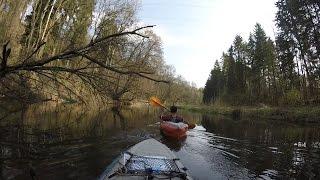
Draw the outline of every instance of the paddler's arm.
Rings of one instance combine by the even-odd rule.
[[[163,121],[171,121],[171,116],[169,115],[164,115],[163,112],[160,116],[160,119]]]
[[[181,118],[181,122],[186,124],[188,125],[190,124],[186,121],[185,120],[183,117],[179,117]]]
[[[185,122],[184,118],[182,122],[188,125],[188,129],[192,129],[196,127],[196,125],[192,123],[190,123],[186,121]]]
[[[159,117],[161,121],[163,121],[165,117],[164,112],[164,111],[165,110],[161,109]]]
[[[185,123],[184,118],[181,116],[176,116],[176,118],[177,122],[181,123]]]

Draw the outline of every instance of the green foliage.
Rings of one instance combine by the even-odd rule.
[[[203,102],[206,103],[214,102],[216,99],[220,99],[225,102],[232,105],[247,104],[252,104],[263,101],[266,97],[271,95],[271,92],[275,94],[277,81],[276,77],[278,72],[275,65],[277,64],[275,55],[276,53],[273,42],[266,35],[260,24],[255,25],[254,33],[250,35],[248,43],[244,41],[241,36],[236,36],[234,41],[227,53],[223,53],[222,58],[222,65],[221,76],[217,76],[217,74],[211,73],[204,90],[204,95]],[[218,88],[214,82],[218,79],[221,80]],[[276,102],[276,97],[272,98],[272,103]],[[219,71],[216,67],[212,72]],[[215,89],[220,89],[218,95]]]
[[[289,105],[300,105],[304,102],[315,101],[320,95],[319,85],[320,75],[320,65],[319,61],[320,53],[320,28],[319,24],[320,4],[313,0],[308,0],[304,1],[298,0],[278,0],[276,4],[278,11],[276,15],[276,23],[278,28],[275,43],[268,37],[260,24],[256,24],[253,32],[250,34],[248,42],[244,42],[240,36],[236,36],[234,41],[227,53],[223,53],[222,60],[223,84],[221,89],[224,91],[217,97],[213,98],[214,86],[211,82],[211,73],[204,91],[203,103],[207,103],[219,99],[231,105],[256,105],[262,103],[276,105],[282,104]]]
[[[295,89],[292,89],[285,93],[285,94],[280,100],[280,104],[283,105],[301,105],[302,103],[302,97],[301,92]]]
[[[203,93],[203,102],[207,104],[215,102],[220,95],[222,94],[224,85],[224,78],[223,73],[217,60],[214,67],[214,68],[211,72],[210,76],[206,83]]]
[[[0,91],[2,96],[24,99],[28,94],[37,95],[42,98],[49,99],[59,102],[63,101],[72,103],[76,102],[91,102],[95,104],[99,102],[105,103],[109,101],[131,101],[137,99],[149,99],[150,96],[157,95],[171,103],[201,103],[202,91],[182,78],[177,76],[171,67],[164,62],[161,39],[153,32],[140,27],[137,18],[137,14],[140,1],[114,0],[103,1],[97,0],[9,0],[0,3],[1,8],[4,2],[9,7],[7,12],[0,11],[0,23],[4,26],[0,26],[0,42],[12,41],[12,52],[9,60],[10,72],[0,67]],[[170,85],[157,82],[171,81]],[[127,32],[134,29],[139,30],[140,35],[136,31]],[[20,93],[21,89],[26,93]],[[21,79],[25,79],[23,83]]]
[[[300,1],[302,0],[278,0],[276,4],[278,10],[276,16],[276,22],[278,29],[278,33],[276,39],[277,40],[278,56],[280,64],[281,76],[281,80],[283,81],[284,89],[291,89],[295,88],[304,93],[304,100],[312,99],[318,96],[319,92],[318,90],[320,74],[316,73],[320,66],[319,62],[320,52],[320,28],[319,23],[320,5],[318,1],[310,0]]]

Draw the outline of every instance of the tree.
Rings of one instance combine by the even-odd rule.
[[[254,99],[258,99],[258,101],[259,101],[265,98],[267,96],[265,96],[263,87],[265,87],[265,78],[264,80],[266,68],[265,70],[265,64],[266,58],[265,60],[266,55],[265,51],[266,43],[267,38],[265,33],[260,24],[256,24],[255,27],[254,33],[250,39],[254,41],[249,43],[254,46],[250,46],[251,62],[251,67],[252,71],[251,76],[252,78],[253,92],[255,92],[254,97]]]
[[[23,48],[18,52],[19,56],[8,56],[7,50],[8,44],[3,48],[4,51],[0,69],[1,89],[2,94],[21,89],[27,94],[34,94],[58,100],[67,96],[71,99],[82,99],[93,95],[104,96],[108,93],[108,98],[118,99],[128,91],[133,92],[137,87],[137,79],[143,77],[149,80],[160,82],[168,82],[151,76],[157,72],[149,66],[154,48],[153,42],[148,37],[152,35],[144,30],[153,26],[139,27],[134,28],[137,1],[114,0],[110,1],[78,0],[74,1],[66,0],[35,0],[28,3],[30,13],[25,12],[25,21],[19,20],[25,31],[20,34],[20,44]],[[98,12],[98,19],[93,19],[94,10]],[[34,99],[20,97],[21,100]],[[105,91],[107,86],[110,91]]]
[[[235,76],[236,92],[239,94],[244,94],[246,89],[246,83],[247,79],[246,70],[246,65],[248,60],[247,51],[247,46],[245,42],[243,40],[241,36],[237,35],[231,48],[231,55],[235,61]]]
[[[319,75],[316,70],[319,69],[319,55],[320,50],[319,45],[320,29],[319,22],[320,6],[319,2],[312,0],[301,1],[299,0],[279,0],[276,4],[278,11],[276,17],[276,22],[278,29],[277,41],[280,57],[282,64],[290,63],[289,69],[282,68],[283,77],[291,75],[288,84],[292,87],[301,89],[299,90],[303,92],[305,101],[311,98],[318,94],[317,89],[318,86],[317,79],[319,79]],[[297,87],[296,83],[293,79],[301,79],[300,86]],[[292,63],[293,61],[295,65],[294,71],[292,74]],[[298,78],[294,75],[297,74]]]
[[[250,34],[248,43],[243,41],[242,37],[237,35],[233,43],[227,53],[223,53],[222,59],[223,67],[222,65],[221,75],[218,75],[219,69],[216,65],[211,73],[204,89],[204,93],[203,100],[206,104],[216,100],[220,97],[223,101],[233,105],[244,104],[252,104],[266,102],[276,104],[278,89],[277,91],[278,75],[278,63],[276,57],[276,53],[275,46],[272,40],[266,36],[266,35],[260,24],[256,24],[255,29],[253,34]],[[219,85],[217,85],[216,79],[219,79]],[[267,97],[272,97],[270,101]],[[218,93],[216,93],[218,88]]]
[[[210,74],[209,78],[206,83],[203,92],[203,102],[206,104],[215,102],[220,96],[222,94],[224,86],[223,81],[224,83],[224,80],[223,73],[221,69],[218,61],[216,61],[213,69]]]

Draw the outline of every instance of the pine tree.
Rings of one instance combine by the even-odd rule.
[[[319,43],[320,39],[320,4],[318,1],[310,0],[300,1],[302,0],[279,0],[276,4],[278,11],[276,17],[276,22],[278,29],[277,41],[280,60],[282,65],[282,76],[285,77],[291,76],[289,80],[286,84],[289,84],[293,88],[297,88],[297,84],[301,84],[299,89],[304,95],[306,101],[310,98],[312,98],[318,94],[317,89],[320,83],[316,81],[320,77],[317,71],[320,67],[319,63],[320,47]],[[287,71],[283,65],[288,64],[289,68]],[[296,83],[297,79],[301,79],[301,83]],[[294,72],[292,72],[293,63],[294,65]]]
[[[245,93],[246,85],[246,65],[248,57],[247,56],[247,50],[246,52],[247,47],[241,36],[236,36],[232,47],[232,54],[233,58],[235,61],[235,76],[236,90],[238,94],[242,94]]]
[[[252,89],[251,91],[252,95],[253,101],[261,102],[264,98],[265,100],[266,95],[264,87],[266,87],[266,81],[265,77],[266,73],[266,54],[265,50],[267,42],[267,37],[265,33],[260,24],[257,23],[255,26],[254,32],[249,38],[248,48],[250,56],[250,60],[251,70],[250,77]]]
[[[206,103],[206,104],[215,102],[220,96],[222,93],[224,85],[223,82],[223,75],[219,64],[217,60],[215,63],[214,69],[211,72],[209,77],[206,83],[203,93],[203,102]]]

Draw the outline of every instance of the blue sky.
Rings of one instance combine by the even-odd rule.
[[[197,87],[203,87],[216,60],[220,59],[222,52],[227,50],[232,43],[236,34],[241,35],[244,39],[248,39],[249,33],[253,31],[254,25],[258,22],[263,26],[268,36],[274,38],[275,25],[274,21],[276,10],[275,4],[276,0],[142,0],[142,5],[139,14],[139,18],[144,24],[157,25],[154,30],[161,38],[163,42],[164,58],[167,63],[174,66],[178,75],[182,75],[187,81],[196,83]]]

